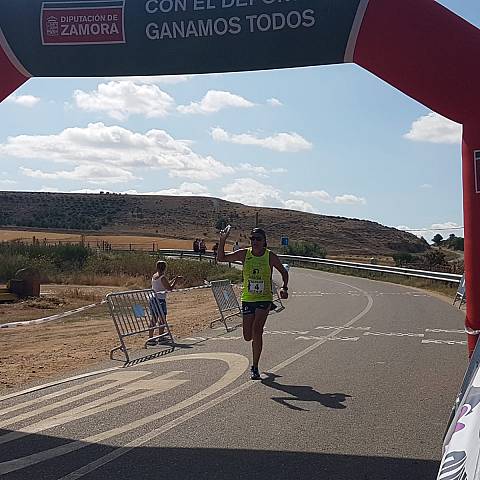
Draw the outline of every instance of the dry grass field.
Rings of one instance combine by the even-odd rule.
[[[124,235],[83,235],[84,243],[93,247],[102,244],[102,242],[107,242],[113,245],[143,245],[149,249],[155,244],[155,249],[192,249],[192,240],[165,238],[154,236]],[[16,230],[12,230],[0,229],[0,241],[12,241],[17,240],[31,243],[33,238],[41,242],[45,239],[49,242],[66,242],[79,243],[82,238],[82,234],[72,233],[60,233],[48,231]]]

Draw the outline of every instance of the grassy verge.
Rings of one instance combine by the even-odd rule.
[[[99,285],[118,286],[130,288],[144,288],[150,285],[150,279],[155,270],[156,261],[160,259],[165,260],[158,254],[151,254],[144,252],[100,252],[78,245],[47,246],[14,244],[0,244],[0,282],[5,282],[14,277],[16,271],[22,268],[31,267],[39,271],[42,283],[52,283],[76,285]],[[212,262],[206,260],[202,261],[177,259],[167,259],[167,277],[178,275],[185,277],[181,286],[186,287],[201,285],[206,280],[228,279],[237,283],[241,278],[241,272],[237,269],[222,265],[216,265]]]

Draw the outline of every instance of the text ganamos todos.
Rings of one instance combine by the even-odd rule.
[[[308,9],[303,11],[291,11],[287,13],[265,13],[245,16],[243,21],[237,16],[225,18],[221,17],[214,19],[203,19],[172,21],[159,23],[153,22],[148,23],[146,27],[146,35],[150,40],[154,40],[196,37],[204,37],[216,35],[222,36],[226,34],[236,35],[242,32],[242,22],[249,33],[257,32],[278,31],[286,28],[295,29],[302,27],[309,28],[315,26],[315,18],[313,9]]]

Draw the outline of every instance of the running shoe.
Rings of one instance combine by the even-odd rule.
[[[251,380],[260,380],[261,378],[258,367],[254,366],[251,367],[251,372],[250,376]]]

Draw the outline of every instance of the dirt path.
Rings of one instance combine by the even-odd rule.
[[[29,384],[69,374],[81,368],[108,360],[110,349],[117,345],[118,341],[112,321],[105,304],[79,314],[46,324],[0,329],[0,395],[23,387]],[[169,312],[168,319],[175,337],[182,338],[205,329],[217,315],[217,308],[210,289],[171,293],[168,300]],[[101,299],[107,292],[115,290],[115,287],[103,287],[99,290],[91,287],[74,287],[84,292],[87,298],[70,298],[64,293],[73,287],[56,286],[45,286],[45,291],[50,292],[50,299],[61,300],[61,307],[39,309],[25,303],[0,306],[0,315],[3,319],[2,323],[24,319],[33,319],[51,315],[59,310],[66,311],[75,308],[80,304],[92,303],[92,299]],[[133,348],[142,346],[146,338],[140,338],[130,344]]]

